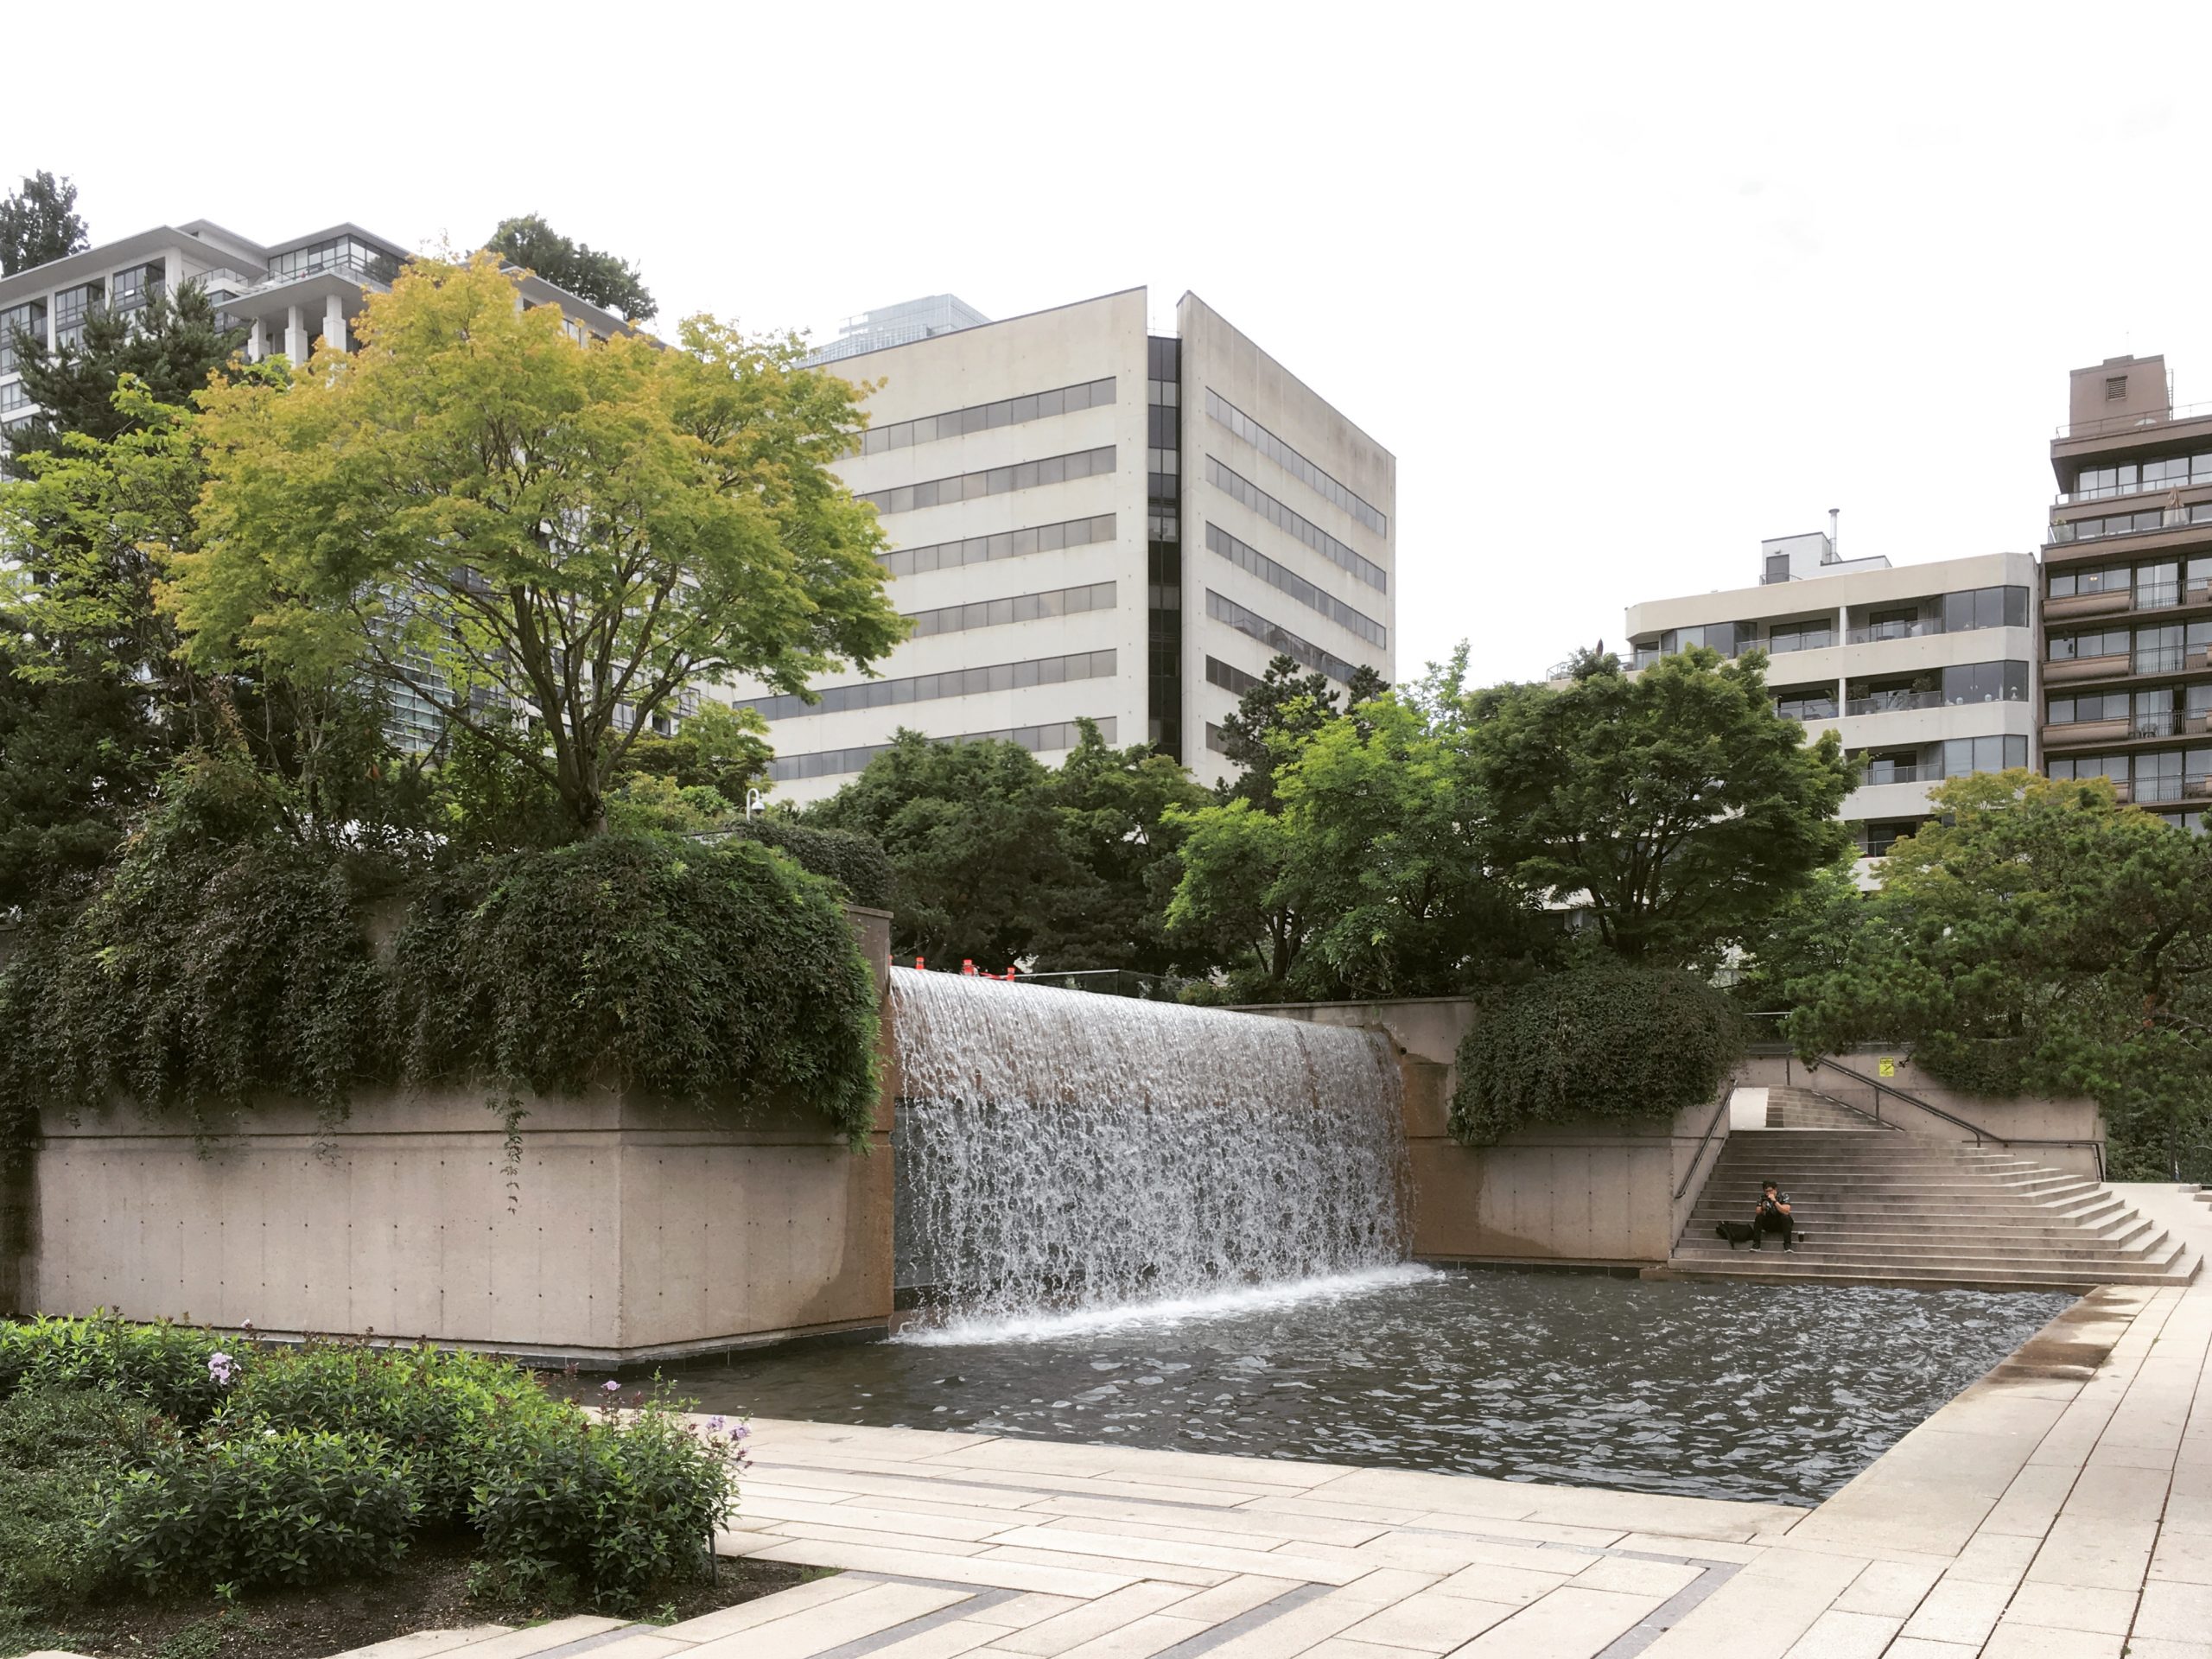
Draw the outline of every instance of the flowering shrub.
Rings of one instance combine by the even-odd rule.
[[[146,1589],[313,1584],[388,1568],[401,1559],[422,1504],[406,1464],[376,1435],[261,1428],[168,1448],[123,1478],[92,1539],[92,1555],[103,1574]]]
[[[610,1393],[607,1405],[548,1424],[536,1423],[505,1440],[477,1496],[475,1518],[483,1533],[486,1558],[507,1590],[563,1599],[580,1595],[611,1612],[635,1612],[658,1586],[711,1576],[713,1532],[734,1512],[744,1428],[690,1421],[663,1402],[645,1402],[624,1414]]]
[[[207,1330],[165,1322],[132,1323],[105,1312],[88,1318],[40,1318],[26,1323],[0,1324],[0,1395],[20,1388],[59,1389],[111,1388],[140,1399],[188,1427],[196,1426],[215,1413],[231,1384],[248,1367],[245,1349],[226,1350],[226,1339]]]

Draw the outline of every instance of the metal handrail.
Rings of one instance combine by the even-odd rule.
[[[2116,414],[2071,422],[2056,429],[2054,435],[2062,440],[2140,429],[2204,418],[2212,413],[2212,403],[2202,403],[2172,406],[2160,410],[2147,410],[2130,414]]]
[[[1674,1200],[1679,1203],[1694,1181],[1707,1146],[1729,1106],[1738,1080],[1732,1071],[1721,1089],[1713,1117],[1709,1121],[1683,1179],[1674,1192]]]
[[[2002,1136],[1897,1086],[1830,1058],[1805,1062],[1808,1071],[1828,1067],[1874,1089],[1878,1122],[1880,1097],[1885,1092],[1973,1135],[1978,1147],[1986,1141],[2008,1148],[2017,1146],[2089,1147],[2094,1152],[2100,1182],[2106,1179],[2102,1143],[2094,1139]]]

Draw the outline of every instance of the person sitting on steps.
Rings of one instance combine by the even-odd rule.
[[[1777,1183],[1770,1180],[1763,1183],[1762,1194],[1754,1213],[1751,1248],[1755,1251],[1760,1249],[1760,1238],[1767,1233],[1779,1233],[1783,1240],[1783,1249],[1786,1252],[1794,1251],[1794,1225],[1791,1203],[1788,1195],[1779,1192]]]

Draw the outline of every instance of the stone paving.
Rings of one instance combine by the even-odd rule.
[[[2212,1659],[2212,1279],[2185,1289],[2129,1287],[2097,1291],[1814,1510],[1391,1470],[1239,1459],[927,1431],[758,1421],[740,1525],[717,1540],[721,1552],[842,1570],[836,1575],[682,1624],[656,1628],[581,1618],[530,1630],[425,1632],[362,1651],[363,1659],[519,1659],[587,1652],[599,1659]],[[2212,1211],[2170,1189],[2135,1187],[2129,1196],[2162,1222],[2212,1243]]]

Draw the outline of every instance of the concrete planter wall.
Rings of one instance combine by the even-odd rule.
[[[585,1097],[527,1100],[522,1160],[511,1193],[501,1124],[477,1092],[360,1096],[335,1135],[320,1138],[308,1108],[273,1103],[211,1148],[123,1107],[74,1124],[51,1114],[26,1181],[10,1189],[16,1308],[80,1314],[105,1306],[133,1317],[171,1316],[276,1333],[365,1332],[605,1363],[677,1356],[792,1337],[884,1328],[892,1313],[891,1093],[887,1088],[868,1153],[855,1154],[815,1115],[798,1109],[733,1127],[610,1090]],[[856,910],[852,916],[880,987],[887,982],[888,915]]]

